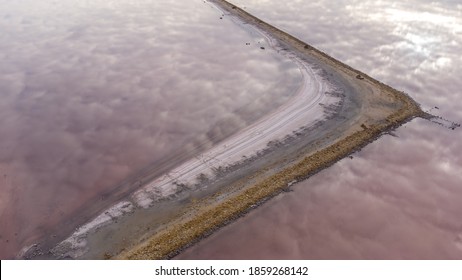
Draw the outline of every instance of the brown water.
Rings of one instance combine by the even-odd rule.
[[[119,185],[125,179],[150,170],[159,174],[244,127],[283,103],[294,92],[302,80],[295,63],[259,49],[258,43],[262,38],[254,37],[227,18],[220,19],[221,13],[202,0],[184,1],[151,0],[129,1],[96,0],[92,1],[31,1],[0,1],[0,258],[13,258],[22,247],[40,241],[43,236],[55,236],[58,241],[99,211],[138,187],[131,185]]]
[[[282,194],[246,216],[184,252],[179,258],[188,259],[462,259],[462,129],[451,130],[424,120],[415,120],[396,130],[397,137],[385,136],[365,148],[351,159],[345,159],[309,179],[294,186],[294,192]],[[462,69],[462,6],[455,1],[432,2],[423,0],[405,1],[337,1],[333,6],[331,1],[256,1],[241,1],[247,10],[310,43],[345,62],[413,96],[425,109],[458,123],[462,121],[462,106],[459,101],[462,87],[460,76]]]

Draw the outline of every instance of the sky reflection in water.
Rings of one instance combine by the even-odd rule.
[[[53,235],[59,227],[69,232],[114,199],[114,187],[124,179],[151,164],[159,173],[201,149],[207,148],[283,103],[296,90],[301,78],[298,69],[291,61],[275,56],[273,51],[262,51],[257,45],[260,38],[254,38],[226,18],[221,20],[219,12],[201,0],[189,1],[146,0],[134,1],[69,1],[14,1],[0,0],[0,193],[0,258],[11,258],[23,246],[34,242],[43,235]],[[130,189],[121,188],[116,192],[119,196]]]
[[[397,137],[385,136],[354,155],[354,159],[345,159],[294,187],[294,192],[281,195],[182,254],[179,258],[260,259],[359,259],[403,259],[462,259],[462,253],[462,153],[462,129],[452,131],[423,120],[415,120],[396,130]],[[247,10],[341,60],[400,90],[408,92],[427,110],[436,106],[432,112],[458,123],[462,122],[461,87],[462,60],[460,53],[462,46],[462,5],[454,1],[336,1],[334,6],[331,1],[251,1],[236,1]]]

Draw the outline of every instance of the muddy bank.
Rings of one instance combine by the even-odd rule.
[[[165,258],[172,257],[184,248],[210,234],[218,228],[234,220],[273,196],[288,189],[292,183],[302,180],[323,169],[333,164],[340,159],[360,149],[386,132],[394,129],[415,117],[427,117],[416,103],[406,95],[334,59],[303,42],[247,13],[241,9],[225,1],[210,1],[218,4],[224,11],[241,19],[245,22],[251,24],[268,33],[281,44],[288,47],[296,56],[315,64],[328,73],[335,73],[337,81],[341,80],[344,86],[352,90],[346,99],[353,97],[358,98],[358,112],[352,116],[337,116],[337,125],[324,133],[322,138],[301,150],[299,154],[287,161],[283,168],[274,166],[276,171],[264,170],[253,178],[255,184],[242,186],[236,186],[233,190],[223,193],[218,197],[213,197],[195,205],[193,213],[189,213],[170,224],[143,243],[121,254],[120,258],[140,259],[151,258]]]

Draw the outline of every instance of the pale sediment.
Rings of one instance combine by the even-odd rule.
[[[385,132],[393,129],[415,117],[421,117],[425,116],[416,102],[406,95],[333,58],[292,36],[262,21],[230,3],[220,0],[213,0],[219,7],[231,15],[235,16],[269,34],[280,43],[290,48],[293,53],[302,59],[313,60],[322,68],[334,71],[354,90],[361,100],[360,112],[349,121],[341,123],[342,129],[337,133],[327,134],[324,139],[328,146],[314,147],[310,150],[305,150],[288,164],[276,172],[266,172],[264,176],[257,176],[255,184],[227,193],[223,193],[219,200],[214,196],[195,206],[192,214],[185,215],[134,248],[129,248],[117,257],[132,259],[158,259],[171,257],[187,246],[208,235],[215,230],[254,208],[262,202],[286,189],[294,182],[300,181],[325,168],[373,141]]]

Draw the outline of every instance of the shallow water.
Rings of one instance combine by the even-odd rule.
[[[353,159],[346,158],[309,179],[294,186],[294,192],[282,194],[246,216],[184,252],[179,258],[188,259],[462,259],[462,174],[460,170],[462,166],[462,129],[451,130],[424,120],[415,120],[396,130],[396,137],[385,136],[355,154]],[[333,6],[330,1],[271,1],[239,1],[247,10],[341,60],[400,90],[404,90],[422,104],[422,108],[457,123],[462,121],[462,107],[459,101],[462,85],[459,75],[462,69],[460,53],[462,46],[462,6],[454,1],[441,1],[437,3],[423,0],[407,1],[340,1]]]
[[[227,18],[220,19],[221,14],[209,4],[199,0],[191,1],[144,0],[138,1],[50,1],[0,1],[0,193],[0,258],[13,258],[23,246],[37,242],[44,236],[56,236],[57,241],[99,211],[139,186],[121,183],[127,178],[151,171],[159,174],[253,122],[283,103],[294,93],[301,82],[300,72],[294,62],[260,49],[263,38],[254,37]]]

